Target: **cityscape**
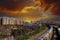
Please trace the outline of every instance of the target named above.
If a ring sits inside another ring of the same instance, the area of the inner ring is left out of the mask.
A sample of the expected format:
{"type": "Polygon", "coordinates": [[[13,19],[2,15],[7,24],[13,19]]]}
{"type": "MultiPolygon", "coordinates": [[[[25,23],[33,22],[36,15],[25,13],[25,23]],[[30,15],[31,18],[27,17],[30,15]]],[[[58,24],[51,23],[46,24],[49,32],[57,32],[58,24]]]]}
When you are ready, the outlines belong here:
{"type": "Polygon", "coordinates": [[[0,40],[60,40],[60,0],[0,0],[0,40]]]}

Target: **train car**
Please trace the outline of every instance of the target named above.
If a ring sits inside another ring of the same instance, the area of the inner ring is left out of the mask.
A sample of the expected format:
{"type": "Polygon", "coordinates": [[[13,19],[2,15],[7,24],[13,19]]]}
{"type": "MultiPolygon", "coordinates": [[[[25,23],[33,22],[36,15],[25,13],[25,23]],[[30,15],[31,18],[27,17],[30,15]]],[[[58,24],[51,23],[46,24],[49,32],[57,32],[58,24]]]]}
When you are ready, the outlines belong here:
{"type": "Polygon", "coordinates": [[[53,28],[50,29],[37,40],[51,40],[53,33],[53,28]]]}
{"type": "Polygon", "coordinates": [[[39,38],[37,39],[40,40],[51,40],[53,33],[53,27],[51,27],[48,31],[39,38]]]}
{"type": "Polygon", "coordinates": [[[53,28],[51,28],[47,33],[43,39],[44,40],[51,40],[53,33],[53,28]]]}

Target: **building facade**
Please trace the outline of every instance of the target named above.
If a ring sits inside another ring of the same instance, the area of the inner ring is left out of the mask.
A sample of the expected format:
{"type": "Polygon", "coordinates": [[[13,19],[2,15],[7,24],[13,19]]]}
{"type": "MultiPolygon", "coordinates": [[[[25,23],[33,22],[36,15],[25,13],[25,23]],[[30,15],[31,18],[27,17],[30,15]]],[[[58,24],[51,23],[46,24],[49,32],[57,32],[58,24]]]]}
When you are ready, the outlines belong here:
{"type": "Polygon", "coordinates": [[[0,25],[20,25],[24,24],[24,21],[19,18],[15,18],[9,17],[0,17],[0,25]]]}

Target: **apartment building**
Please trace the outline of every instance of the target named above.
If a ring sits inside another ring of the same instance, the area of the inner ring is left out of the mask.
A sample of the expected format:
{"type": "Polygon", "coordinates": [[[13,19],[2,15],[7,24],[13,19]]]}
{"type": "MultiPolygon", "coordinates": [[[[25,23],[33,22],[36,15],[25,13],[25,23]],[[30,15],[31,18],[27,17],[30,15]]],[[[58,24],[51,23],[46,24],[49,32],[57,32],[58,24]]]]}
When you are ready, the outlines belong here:
{"type": "Polygon", "coordinates": [[[0,17],[0,25],[20,25],[24,24],[24,21],[19,18],[7,17],[0,17]]]}
{"type": "Polygon", "coordinates": [[[2,25],[2,20],[0,16],[0,25],[2,25]]]}

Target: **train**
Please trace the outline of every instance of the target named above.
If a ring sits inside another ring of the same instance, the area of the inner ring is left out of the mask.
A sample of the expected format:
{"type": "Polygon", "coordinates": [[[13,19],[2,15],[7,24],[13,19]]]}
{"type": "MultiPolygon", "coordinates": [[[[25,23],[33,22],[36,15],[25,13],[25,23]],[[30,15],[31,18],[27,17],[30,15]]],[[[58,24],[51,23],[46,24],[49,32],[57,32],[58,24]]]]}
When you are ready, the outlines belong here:
{"type": "Polygon", "coordinates": [[[39,38],[37,39],[40,40],[51,40],[52,39],[53,31],[53,27],[50,28],[50,29],[39,38]]]}
{"type": "Polygon", "coordinates": [[[53,28],[51,28],[45,36],[45,40],[51,40],[53,33],[53,28]]]}

